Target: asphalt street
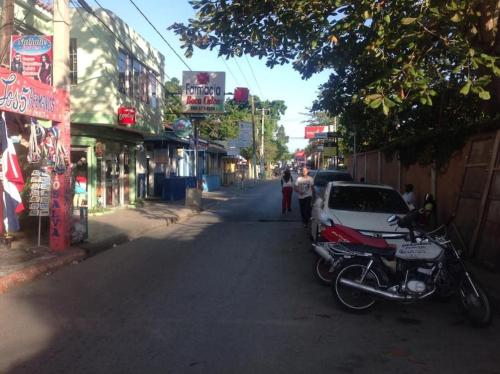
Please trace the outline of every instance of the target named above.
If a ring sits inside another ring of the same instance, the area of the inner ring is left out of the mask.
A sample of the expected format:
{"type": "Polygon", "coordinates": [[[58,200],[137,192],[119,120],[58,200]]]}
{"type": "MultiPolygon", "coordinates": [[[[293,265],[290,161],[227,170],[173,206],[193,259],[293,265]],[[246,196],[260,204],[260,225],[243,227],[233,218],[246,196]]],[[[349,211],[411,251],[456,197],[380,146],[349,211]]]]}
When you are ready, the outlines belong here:
{"type": "Polygon", "coordinates": [[[371,312],[358,315],[343,312],[335,304],[329,288],[319,284],[313,274],[314,255],[310,250],[310,243],[299,219],[296,196],[291,214],[281,216],[281,194],[278,180],[264,183],[183,223],[150,233],[146,236],[111,249],[76,265],[72,265],[0,297],[0,372],[5,373],[432,373],[500,373],[500,331],[498,322],[487,329],[476,329],[469,325],[454,302],[417,304],[380,304],[371,312]]]}

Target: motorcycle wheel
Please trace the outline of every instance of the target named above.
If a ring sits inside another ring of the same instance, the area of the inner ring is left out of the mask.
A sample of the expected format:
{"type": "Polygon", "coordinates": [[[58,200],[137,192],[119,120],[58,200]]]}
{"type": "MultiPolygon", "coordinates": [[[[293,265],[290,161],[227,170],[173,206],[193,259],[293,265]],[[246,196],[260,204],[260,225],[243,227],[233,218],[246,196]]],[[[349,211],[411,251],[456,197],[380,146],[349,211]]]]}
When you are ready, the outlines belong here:
{"type": "Polygon", "coordinates": [[[330,271],[331,267],[331,264],[326,261],[323,257],[319,256],[318,257],[318,258],[314,265],[314,271],[317,277],[321,284],[330,286],[332,282],[333,274],[334,273],[330,271]]]}
{"type": "MultiPolygon", "coordinates": [[[[375,304],[376,300],[375,296],[342,284],[340,282],[341,277],[358,282],[367,266],[365,261],[358,259],[352,259],[346,261],[334,271],[332,278],[332,287],[333,295],[337,303],[345,310],[353,312],[361,312],[369,309],[375,304]]],[[[378,288],[381,284],[380,278],[377,274],[373,267],[371,268],[365,278],[364,283],[378,288]]]]}
{"type": "Polygon", "coordinates": [[[468,280],[464,279],[461,283],[459,289],[459,293],[460,303],[472,324],[479,327],[487,327],[491,322],[492,315],[491,312],[491,306],[488,297],[482,288],[474,281],[474,286],[477,291],[478,295],[474,292],[474,289],[468,280]]]}

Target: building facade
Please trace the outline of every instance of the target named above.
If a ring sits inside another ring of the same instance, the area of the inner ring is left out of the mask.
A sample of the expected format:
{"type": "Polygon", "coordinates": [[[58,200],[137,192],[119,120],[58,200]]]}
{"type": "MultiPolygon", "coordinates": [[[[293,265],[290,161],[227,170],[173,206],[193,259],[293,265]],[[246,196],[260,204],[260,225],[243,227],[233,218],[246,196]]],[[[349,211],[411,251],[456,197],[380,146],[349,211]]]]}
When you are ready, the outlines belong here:
{"type": "Polygon", "coordinates": [[[72,144],[71,157],[77,176],[82,176],[86,183],[83,201],[91,208],[98,207],[119,207],[134,204],[138,194],[137,187],[138,183],[136,165],[138,160],[140,166],[146,158],[144,143],[144,137],[156,134],[163,130],[161,110],[162,84],[164,77],[165,57],[112,12],[102,9],[94,11],[97,18],[80,8],[71,8],[70,12],[71,26],[70,58],[71,96],[71,140],[72,144]]]}

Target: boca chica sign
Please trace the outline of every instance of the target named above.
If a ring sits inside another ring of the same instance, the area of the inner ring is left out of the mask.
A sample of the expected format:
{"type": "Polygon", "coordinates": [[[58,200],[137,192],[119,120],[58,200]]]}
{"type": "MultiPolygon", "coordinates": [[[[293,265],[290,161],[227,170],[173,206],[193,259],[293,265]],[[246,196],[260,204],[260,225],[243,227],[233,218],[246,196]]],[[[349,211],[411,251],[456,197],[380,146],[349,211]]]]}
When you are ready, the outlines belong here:
{"type": "Polygon", "coordinates": [[[37,80],[22,76],[7,69],[0,67],[0,110],[12,112],[24,115],[58,122],[62,122],[64,119],[65,108],[69,108],[69,98],[66,91],[54,88],[37,80]]]}
{"type": "Polygon", "coordinates": [[[182,98],[183,112],[196,114],[219,113],[224,113],[225,83],[225,72],[183,71],[182,88],[182,98]]]}
{"type": "Polygon", "coordinates": [[[133,107],[120,106],[118,109],[118,124],[124,126],[134,126],[136,123],[136,109],[133,107]]]}

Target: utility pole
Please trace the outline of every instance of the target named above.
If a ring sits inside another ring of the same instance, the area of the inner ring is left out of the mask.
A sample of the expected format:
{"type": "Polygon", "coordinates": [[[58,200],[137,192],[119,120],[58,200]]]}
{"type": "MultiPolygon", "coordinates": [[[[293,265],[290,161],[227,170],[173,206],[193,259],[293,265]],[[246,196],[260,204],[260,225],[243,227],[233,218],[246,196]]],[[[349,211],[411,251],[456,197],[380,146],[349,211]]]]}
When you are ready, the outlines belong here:
{"type": "Polygon", "coordinates": [[[264,178],[265,180],[264,153],[264,125],[265,109],[261,108],[261,134],[261,138],[260,157],[260,172],[263,180],[264,178]]]}
{"type": "Polygon", "coordinates": [[[1,56],[0,64],[6,67],[10,66],[10,44],[11,36],[14,32],[14,0],[4,0],[2,12],[0,34],[1,34],[0,45],[1,46],[0,50],[1,56]]]}
{"type": "MultiPolygon", "coordinates": [[[[54,87],[65,90],[67,94],[64,101],[58,104],[64,106],[64,120],[57,125],[58,133],[58,145],[62,146],[68,158],[70,157],[70,99],[69,94],[70,90],[69,71],[69,46],[70,34],[69,19],[68,0],[54,0],[53,19],[53,39],[54,43],[53,56],[54,61],[53,68],[53,77],[54,87]]],[[[54,251],[64,251],[70,247],[71,218],[71,202],[67,200],[67,196],[71,196],[71,167],[68,165],[63,175],[54,174],[52,182],[51,199],[50,236],[50,249],[54,251]]]]}
{"type": "Polygon", "coordinates": [[[252,160],[253,167],[253,171],[254,183],[256,180],[256,136],[255,115],[255,110],[254,97],[255,96],[251,95],[251,105],[252,125],[253,145],[253,162],[252,160]]]}

